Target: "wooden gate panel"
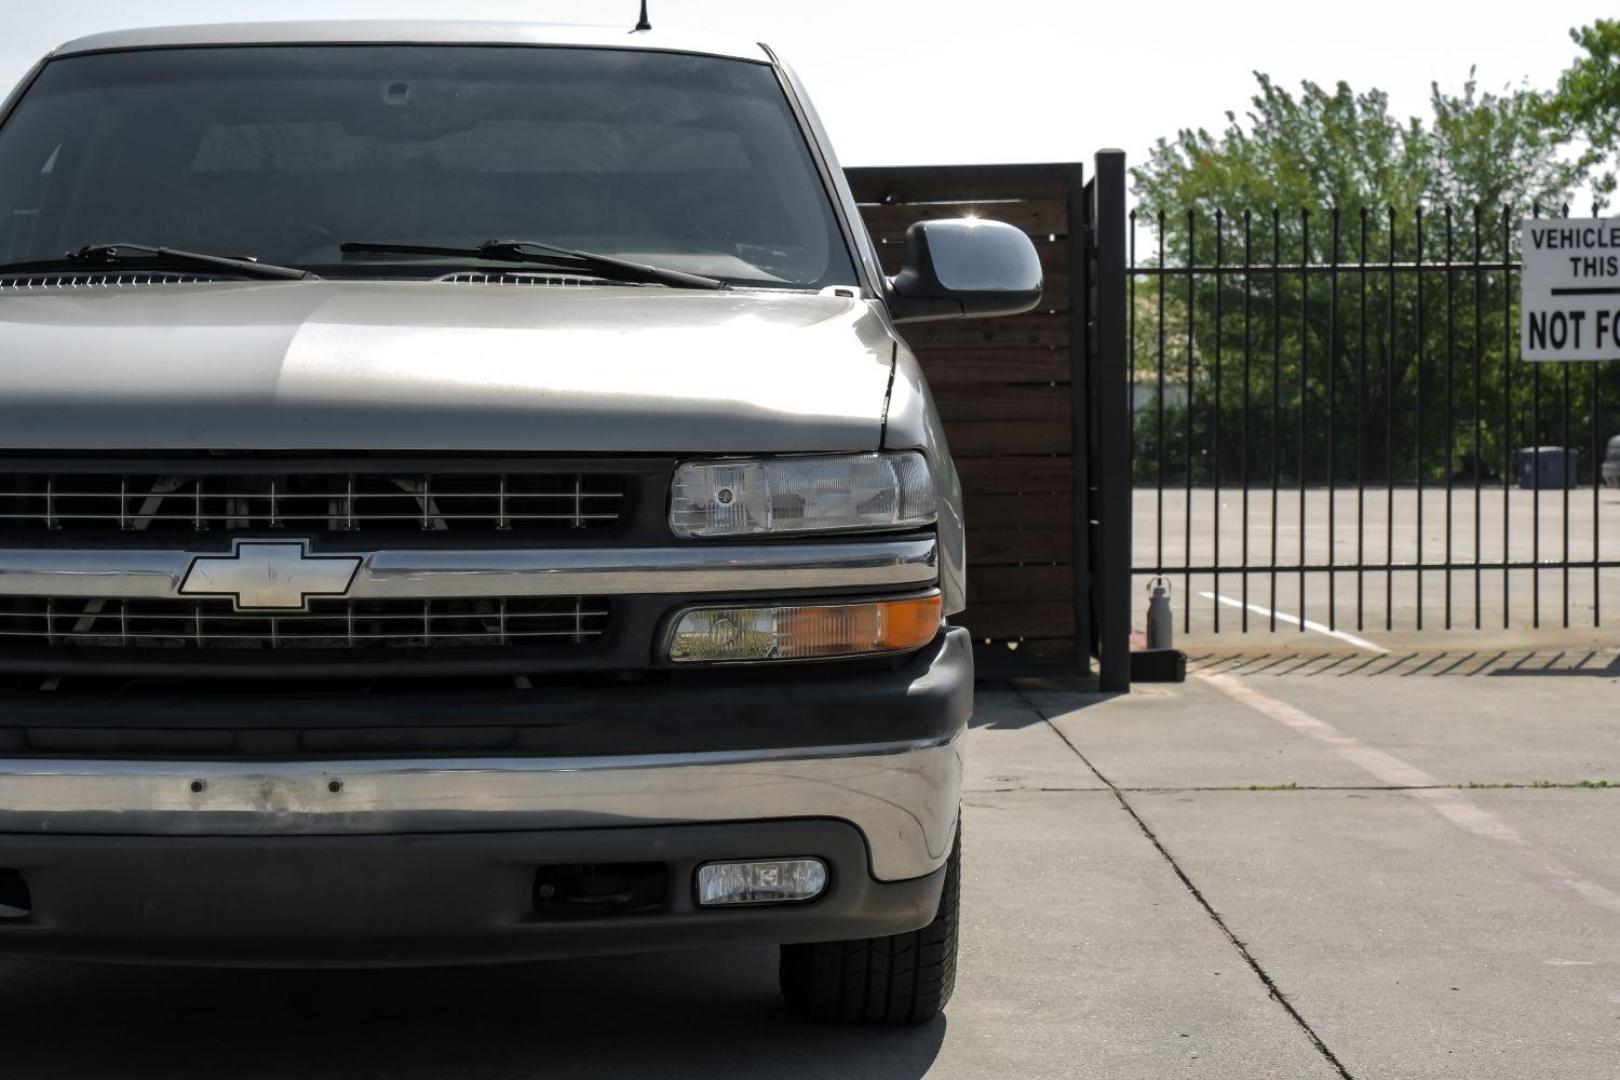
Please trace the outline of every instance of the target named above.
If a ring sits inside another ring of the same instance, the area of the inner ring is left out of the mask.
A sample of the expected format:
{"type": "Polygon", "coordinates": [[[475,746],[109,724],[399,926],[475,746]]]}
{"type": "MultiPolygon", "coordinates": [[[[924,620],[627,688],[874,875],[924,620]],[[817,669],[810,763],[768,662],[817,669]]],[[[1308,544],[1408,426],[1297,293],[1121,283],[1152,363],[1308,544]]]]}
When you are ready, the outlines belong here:
{"type": "Polygon", "coordinates": [[[1076,573],[1074,387],[1076,347],[1070,316],[1085,307],[1072,291],[1069,214],[1080,186],[1079,165],[850,170],[850,179],[887,273],[899,272],[907,227],[920,220],[975,216],[1007,222],[1025,231],[1036,245],[1046,273],[1046,294],[1037,310],[1022,316],[912,324],[902,331],[921,363],[937,401],[964,488],[967,523],[969,605],[958,620],[977,640],[982,674],[1052,667],[1087,667],[1084,627],[1076,634],[1076,587],[1085,587],[1085,572],[1076,573]]]}

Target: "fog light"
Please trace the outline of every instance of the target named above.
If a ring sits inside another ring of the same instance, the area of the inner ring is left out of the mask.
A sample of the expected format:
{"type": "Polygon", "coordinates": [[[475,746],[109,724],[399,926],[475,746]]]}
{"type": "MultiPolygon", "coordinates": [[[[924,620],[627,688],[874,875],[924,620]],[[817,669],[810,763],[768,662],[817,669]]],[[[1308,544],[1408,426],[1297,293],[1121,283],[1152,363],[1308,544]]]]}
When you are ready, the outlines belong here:
{"type": "Polygon", "coordinates": [[[826,605],[694,609],[683,614],[676,624],[669,646],[670,659],[682,663],[714,663],[781,660],[826,659],[916,649],[934,639],[941,625],[942,601],[938,592],[927,596],[902,600],[826,605]]]}
{"type": "Polygon", "coordinates": [[[741,905],[808,901],[818,896],[825,890],[828,880],[827,866],[821,860],[812,858],[707,864],[699,868],[697,874],[697,892],[699,906],[741,905]]]}

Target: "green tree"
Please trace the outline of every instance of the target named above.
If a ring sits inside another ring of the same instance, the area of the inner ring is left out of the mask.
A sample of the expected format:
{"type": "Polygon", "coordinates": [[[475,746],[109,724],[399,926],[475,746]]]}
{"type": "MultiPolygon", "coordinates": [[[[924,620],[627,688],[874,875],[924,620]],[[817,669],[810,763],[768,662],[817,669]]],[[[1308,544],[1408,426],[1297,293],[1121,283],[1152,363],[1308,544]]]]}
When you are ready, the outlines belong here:
{"type": "Polygon", "coordinates": [[[1568,155],[1569,131],[1547,124],[1547,99],[1525,86],[1481,93],[1472,71],[1460,94],[1431,87],[1432,120],[1398,119],[1390,111],[1387,93],[1374,89],[1359,93],[1342,81],[1330,89],[1306,80],[1297,96],[1257,72],[1258,91],[1243,117],[1231,111],[1219,136],[1204,129],[1186,129],[1155,144],[1146,163],[1132,170],[1135,192],[1145,215],[1226,212],[1278,206],[1291,218],[1303,209],[1315,215],[1333,207],[1350,216],[1367,207],[1382,213],[1391,208],[1404,218],[1423,203],[1464,207],[1561,203],[1587,178],[1596,154],[1568,155]]]}
{"type": "Polygon", "coordinates": [[[1425,195],[1432,204],[1491,208],[1537,204],[1553,208],[1568,199],[1602,157],[1592,149],[1572,156],[1565,151],[1571,140],[1568,131],[1546,124],[1546,97],[1526,87],[1511,88],[1500,94],[1480,93],[1472,69],[1461,94],[1447,94],[1435,83],[1431,88],[1432,124],[1425,134],[1430,168],[1425,195]]]}
{"type": "Polygon", "coordinates": [[[1591,26],[1570,30],[1572,40],[1585,51],[1561,76],[1557,87],[1547,99],[1544,116],[1563,133],[1580,135],[1587,141],[1596,155],[1609,159],[1610,168],[1595,178],[1593,187],[1601,200],[1615,191],[1614,157],[1620,152],[1620,20],[1599,19],[1591,26]]]}
{"type": "MultiPolygon", "coordinates": [[[[1512,448],[1543,440],[1559,404],[1510,371],[1517,288],[1502,272],[1446,269],[1448,263],[1513,259],[1518,218],[1537,203],[1556,212],[1597,164],[1598,152],[1571,153],[1572,130],[1547,121],[1547,98],[1526,86],[1481,93],[1472,72],[1458,93],[1431,87],[1429,117],[1398,119],[1383,92],[1304,82],[1296,95],[1262,74],[1247,113],[1228,113],[1220,133],[1190,128],[1159,142],[1132,175],[1138,201],[1138,263],[1171,271],[1133,278],[1133,372],[1149,394],[1136,419],[1140,445],[1150,450],[1137,464],[1173,478],[1192,467],[1194,482],[1277,467],[1284,478],[1348,482],[1363,474],[1390,482],[1435,481],[1466,471],[1471,457],[1496,470],[1509,467],[1512,448]],[[1209,266],[1218,259],[1227,266],[1248,262],[1252,272],[1181,273],[1178,266],[1209,266]],[[1363,256],[1370,265],[1425,263],[1425,273],[1359,270],[1363,256]],[[1288,269],[1301,263],[1319,264],[1313,273],[1288,269]],[[1167,393],[1155,392],[1162,371],[1167,393]]],[[[1573,390],[1576,417],[1586,408],[1587,387],[1573,390]]]]}
{"type": "Polygon", "coordinates": [[[1210,214],[1217,209],[1283,207],[1316,211],[1328,205],[1347,207],[1379,203],[1414,204],[1430,173],[1426,146],[1416,123],[1402,125],[1389,112],[1387,95],[1377,90],[1358,94],[1342,81],[1331,91],[1307,81],[1297,97],[1257,71],[1258,90],[1247,113],[1226,112],[1226,127],[1217,136],[1202,128],[1181,130],[1173,139],[1159,139],[1145,164],[1132,170],[1136,195],[1147,213],[1193,210],[1210,214]]]}

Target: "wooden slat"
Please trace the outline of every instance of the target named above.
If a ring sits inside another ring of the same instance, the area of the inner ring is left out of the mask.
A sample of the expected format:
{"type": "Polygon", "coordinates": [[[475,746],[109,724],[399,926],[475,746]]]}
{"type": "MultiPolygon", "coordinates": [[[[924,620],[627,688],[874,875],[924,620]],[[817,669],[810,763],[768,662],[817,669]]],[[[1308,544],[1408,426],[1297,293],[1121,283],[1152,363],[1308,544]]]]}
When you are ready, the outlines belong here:
{"type": "Polygon", "coordinates": [[[995,528],[968,521],[968,550],[970,569],[1024,563],[1063,562],[1073,558],[1073,546],[1070,531],[1056,527],[1023,529],[1019,528],[995,528]]]}
{"type": "Polygon", "coordinates": [[[902,330],[907,341],[919,353],[927,349],[1051,346],[1068,346],[1070,338],[1070,328],[1067,314],[1055,315],[1049,312],[1032,312],[1027,315],[911,324],[902,330]]]}
{"type": "Polygon", "coordinates": [[[903,239],[910,225],[923,220],[950,219],[972,216],[1006,223],[1034,236],[1068,235],[1067,204],[1061,200],[1038,201],[866,206],[862,208],[862,215],[873,238],[903,239]]]}
{"type": "Polygon", "coordinates": [[[950,385],[934,388],[934,397],[941,415],[947,421],[947,438],[950,438],[950,422],[960,420],[983,420],[1016,421],[1035,419],[1053,420],[1068,416],[1071,405],[1069,388],[1065,386],[950,385]]]}
{"type": "Polygon", "coordinates": [[[983,566],[970,570],[968,577],[968,595],[970,605],[1046,601],[1071,595],[1074,582],[1073,565],[1038,565],[1004,566],[983,566]]]}
{"type": "Polygon", "coordinates": [[[1074,662],[1074,643],[1071,637],[1018,642],[996,641],[989,642],[975,641],[974,646],[977,678],[988,679],[1040,676],[1042,667],[1068,669],[1074,662]]]}
{"type": "Polygon", "coordinates": [[[958,473],[965,490],[977,493],[1068,492],[1072,485],[1072,460],[1067,457],[1006,456],[965,458],[956,461],[958,473]]]}
{"type": "Polygon", "coordinates": [[[1067,312],[1071,301],[1069,290],[1070,277],[1066,274],[1055,274],[1049,271],[1044,274],[1043,294],[1040,308],[1067,312]]]}
{"type": "Polygon", "coordinates": [[[1071,602],[1066,599],[1024,603],[975,603],[970,595],[968,609],[951,620],[968,628],[974,638],[1067,638],[1073,634],[1073,610],[1071,602]]]}
{"type": "Polygon", "coordinates": [[[1048,275],[1067,274],[1069,267],[1069,244],[1067,240],[1048,241],[1042,238],[1036,238],[1035,245],[1044,270],[1048,275]]]}
{"type": "MultiPolygon", "coordinates": [[[[970,546],[972,530],[976,527],[998,527],[1016,523],[1027,529],[1044,528],[1058,529],[1066,532],[1072,527],[1071,498],[1065,493],[1033,495],[965,492],[964,497],[964,510],[968,524],[970,546]]],[[[969,556],[970,564],[972,556],[970,547],[969,556]]]]}
{"type": "Polygon", "coordinates": [[[931,350],[919,358],[931,387],[986,384],[1065,383],[1070,378],[1070,355],[1068,350],[1045,346],[989,349],[931,350]]]}
{"type": "Polygon", "coordinates": [[[851,177],[851,186],[857,201],[863,204],[875,204],[885,202],[937,202],[1000,198],[1035,199],[1052,199],[1062,197],[1068,187],[1066,181],[1060,177],[1006,179],[969,176],[935,180],[900,178],[869,179],[864,177],[851,177]]]}
{"type": "Polygon", "coordinates": [[[1000,453],[1017,454],[1068,453],[1072,447],[1070,417],[1066,414],[1060,418],[1045,420],[1027,420],[1012,424],[1001,421],[981,421],[973,420],[948,422],[945,429],[951,451],[959,464],[964,457],[1000,453]]]}

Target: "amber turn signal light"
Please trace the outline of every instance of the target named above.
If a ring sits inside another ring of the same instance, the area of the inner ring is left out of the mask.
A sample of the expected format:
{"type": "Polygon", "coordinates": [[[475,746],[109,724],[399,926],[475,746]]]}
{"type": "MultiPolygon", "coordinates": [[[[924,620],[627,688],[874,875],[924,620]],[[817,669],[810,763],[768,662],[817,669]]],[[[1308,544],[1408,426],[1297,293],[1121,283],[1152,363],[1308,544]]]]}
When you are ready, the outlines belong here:
{"type": "Polygon", "coordinates": [[[905,651],[924,646],[938,634],[942,620],[942,601],[938,592],[922,597],[829,605],[793,605],[696,609],[684,613],[678,621],[670,643],[670,659],[682,663],[712,663],[835,658],[905,651]]]}

